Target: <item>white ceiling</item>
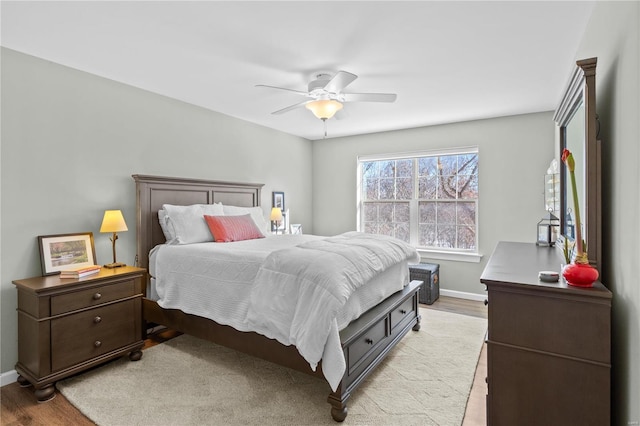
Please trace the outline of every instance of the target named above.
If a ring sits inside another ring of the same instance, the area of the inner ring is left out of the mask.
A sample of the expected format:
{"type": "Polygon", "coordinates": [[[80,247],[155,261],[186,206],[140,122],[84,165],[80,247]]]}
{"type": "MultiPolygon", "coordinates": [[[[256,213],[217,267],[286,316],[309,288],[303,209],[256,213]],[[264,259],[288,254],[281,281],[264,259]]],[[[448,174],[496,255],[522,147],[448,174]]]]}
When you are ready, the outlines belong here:
{"type": "Polygon", "coordinates": [[[574,65],[575,54],[595,2],[561,1],[506,2],[498,1],[446,2],[284,1],[109,2],[1,1],[1,44],[6,47],[294,135],[314,140],[324,137],[324,124],[303,107],[279,116],[270,113],[300,101],[299,95],[253,86],[260,84],[303,90],[316,72],[345,70],[360,76],[344,92],[390,92],[399,94],[396,103],[346,103],[343,118],[327,120],[328,138],[525,113],[554,110],[574,65]]]}

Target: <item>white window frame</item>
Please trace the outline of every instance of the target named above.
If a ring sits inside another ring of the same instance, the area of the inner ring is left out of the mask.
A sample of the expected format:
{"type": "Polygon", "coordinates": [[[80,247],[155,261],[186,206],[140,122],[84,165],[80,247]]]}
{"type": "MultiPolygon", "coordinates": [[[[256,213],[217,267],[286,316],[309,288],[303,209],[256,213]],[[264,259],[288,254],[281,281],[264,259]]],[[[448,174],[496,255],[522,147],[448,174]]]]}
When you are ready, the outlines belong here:
{"type": "MultiPolygon", "coordinates": [[[[480,155],[478,146],[469,146],[467,147],[407,152],[399,153],[385,154],[362,155],[357,157],[356,178],[357,185],[356,189],[357,195],[356,200],[357,230],[362,231],[362,162],[393,160],[412,159],[417,157],[474,154],[480,155]]],[[[476,250],[445,249],[441,249],[421,247],[416,247],[421,257],[438,260],[446,260],[479,263],[483,256],[478,252],[479,246],[479,226],[480,222],[479,211],[479,195],[476,201],[476,250]]],[[[410,229],[412,241],[417,241],[417,236],[418,230],[416,226],[418,214],[418,200],[416,196],[418,189],[417,185],[414,185],[414,196],[410,203],[410,229]]],[[[414,182],[418,182],[417,181],[414,174],[414,182]]],[[[413,173],[417,173],[416,169],[413,173]]]]}

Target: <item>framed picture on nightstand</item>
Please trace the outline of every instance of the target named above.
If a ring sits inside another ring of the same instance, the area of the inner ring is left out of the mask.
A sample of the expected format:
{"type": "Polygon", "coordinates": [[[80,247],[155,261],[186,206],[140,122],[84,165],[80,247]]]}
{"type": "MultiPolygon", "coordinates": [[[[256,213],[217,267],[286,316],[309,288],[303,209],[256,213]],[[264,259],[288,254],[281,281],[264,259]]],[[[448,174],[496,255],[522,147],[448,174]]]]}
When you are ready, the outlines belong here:
{"type": "Polygon", "coordinates": [[[38,240],[41,258],[42,272],[43,276],[57,274],[66,269],[75,268],[79,268],[96,264],[96,259],[93,235],[90,231],[85,233],[65,234],[38,236],[38,240]]]}

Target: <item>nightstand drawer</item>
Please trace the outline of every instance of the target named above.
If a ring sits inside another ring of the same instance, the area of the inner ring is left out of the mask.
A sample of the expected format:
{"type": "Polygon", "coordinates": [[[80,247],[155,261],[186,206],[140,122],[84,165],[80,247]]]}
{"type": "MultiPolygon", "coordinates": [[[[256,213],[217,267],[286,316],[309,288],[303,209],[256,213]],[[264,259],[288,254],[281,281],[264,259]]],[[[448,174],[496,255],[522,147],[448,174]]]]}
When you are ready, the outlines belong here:
{"type": "Polygon", "coordinates": [[[140,300],[134,299],[70,315],[51,321],[52,371],[60,370],[127,345],[137,340],[135,322],[136,303],[140,300]]]}
{"type": "Polygon", "coordinates": [[[395,328],[399,324],[406,318],[411,317],[415,317],[414,300],[415,296],[410,298],[405,301],[399,306],[391,312],[391,329],[395,328]]]}
{"type": "Polygon", "coordinates": [[[135,295],[135,283],[133,279],[122,282],[94,287],[93,288],[51,297],[51,316],[56,315],[112,301],[128,297],[135,295]]]}

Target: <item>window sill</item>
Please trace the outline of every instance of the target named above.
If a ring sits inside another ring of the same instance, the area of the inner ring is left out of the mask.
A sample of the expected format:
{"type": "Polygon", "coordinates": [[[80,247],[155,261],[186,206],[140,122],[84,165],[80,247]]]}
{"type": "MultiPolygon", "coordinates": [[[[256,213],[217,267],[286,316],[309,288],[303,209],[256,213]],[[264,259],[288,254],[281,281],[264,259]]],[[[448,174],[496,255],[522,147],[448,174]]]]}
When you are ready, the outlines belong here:
{"type": "Polygon", "coordinates": [[[420,254],[421,258],[425,258],[439,260],[443,260],[474,263],[479,263],[484,255],[477,253],[455,252],[424,249],[417,249],[418,253],[420,254]]]}

